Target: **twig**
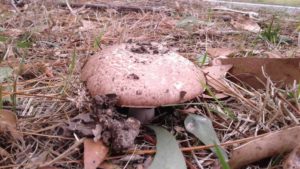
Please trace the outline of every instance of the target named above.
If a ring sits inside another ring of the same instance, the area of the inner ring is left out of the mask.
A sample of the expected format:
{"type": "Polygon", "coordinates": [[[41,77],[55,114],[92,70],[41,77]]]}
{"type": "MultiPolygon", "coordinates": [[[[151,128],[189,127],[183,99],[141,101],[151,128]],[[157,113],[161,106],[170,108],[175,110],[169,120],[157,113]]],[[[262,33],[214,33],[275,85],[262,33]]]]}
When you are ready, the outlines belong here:
{"type": "Polygon", "coordinates": [[[11,4],[14,8],[16,11],[16,12],[20,13],[20,11],[15,3],[15,0],[11,0],[11,4]]]}
{"type": "Polygon", "coordinates": [[[6,59],[11,51],[12,50],[12,46],[10,44],[7,48],[2,60],[6,60],[6,59]]]}
{"type": "Polygon", "coordinates": [[[72,8],[70,5],[69,1],[67,0],[65,0],[65,3],[68,8],[70,11],[72,15],[76,15],[76,13],[72,8]]]}
{"type": "Polygon", "coordinates": [[[53,138],[61,139],[68,140],[74,140],[74,138],[70,138],[61,136],[49,135],[44,134],[40,134],[32,132],[30,132],[20,131],[19,133],[26,135],[32,135],[44,137],[53,138]]]}
{"type": "MultiPolygon", "coordinates": [[[[204,169],[202,165],[198,159],[198,158],[195,153],[193,149],[191,152],[191,153],[193,157],[193,158],[195,161],[198,167],[198,168],[203,169],[204,169]]],[[[186,132],[185,134],[185,138],[186,136],[188,146],[191,147],[190,141],[188,140],[188,136],[186,132]]],[[[195,166],[194,168],[196,168],[195,166]]],[[[191,166],[190,167],[191,169],[191,166]]]]}
{"type": "Polygon", "coordinates": [[[32,97],[40,97],[44,98],[55,99],[64,101],[68,101],[67,99],[59,97],[48,95],[31,94],[29,94],[21,92],[4,92],[4,91],[1,93],[5,96],[6,95],[14,95],[12,94],[16,95],[20,95],[32,97]]]}
{"type": "Polygon", "coordinates": [[[192,34],[195,35],[202,35],[217,36],[232,35],[238,35],[244,33],[244,31],[229,30],[225,31],[221,30],[222,31],[216,30],[199,30],[194,33],[192,34]]]}
{"type": "Polygon", "coordinates": [[[114,9],[119,12],[155,12],[168,12],[161,9],[150,7],[140,7],[136,6],[122,5],[118,5],[102,3],[93,4],[89,4],[73,3],[69,4],[65,3],[58,3],[59,6],[63,7],[67,7],[72,8],[70,7],[76,8],[80,8],[82,7],[89,8],[97,10],[99,10],[114,9]]]}
{"type": "MultiPolygon", "coordinates": [[[[221,143],[220,146],[226,147],[234,144],[238,144],[247,142],[260,138],[267,135],[268,133],[257,136],[246,138],[241,139],[233,141],[229,141],[224,143],[221,143]]],[[[182,148],[181,149],[182,152],[190,152],[196,150],[206,150],[215,146],[216,145],[207,145],[203,146],[198,146],[182,148]]],[[[126,153],[133,153],[135,151],[134,155],[135,154],[137,155],[150,154],[155,154],[156,152],[156,150],[130,150],[126,153]]]]}

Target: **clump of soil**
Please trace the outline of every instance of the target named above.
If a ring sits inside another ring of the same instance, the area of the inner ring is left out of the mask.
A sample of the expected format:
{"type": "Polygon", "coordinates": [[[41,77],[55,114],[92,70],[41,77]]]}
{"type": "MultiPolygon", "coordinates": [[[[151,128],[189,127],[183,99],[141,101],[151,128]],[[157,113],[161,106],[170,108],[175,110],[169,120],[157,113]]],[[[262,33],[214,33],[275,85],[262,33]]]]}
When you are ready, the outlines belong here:
{"type": "Polygon", "coordinates": [[[113,150],[117,151],[121,151],[132,147],[133,143],[139,132],[140,123],[137,119],[131,118],[125,119],[121,114],[116,111],[115,104],[117,103],[118,97],[113,94],[102,96],[96,96],[94,100],[94,108],[92,112],[82,113],[78,115],[71,119],[66,128],[70,131],[74,132],[79,135],[85,137],[92,137],[96,140],[102,140],[106,145],[111,146],[113,150]]]}
{"type": "Polygon", "coordinates": [[[151,55],[158,54],[164,54],[170,51],[169,50],[169,49],[163,45],[159,43],[151,42],[141,42],[143,43],[138,43],[130,45],[127,45],[130,47],[130,51],[135,53],[142,54],[153,54],[151,55]]]}

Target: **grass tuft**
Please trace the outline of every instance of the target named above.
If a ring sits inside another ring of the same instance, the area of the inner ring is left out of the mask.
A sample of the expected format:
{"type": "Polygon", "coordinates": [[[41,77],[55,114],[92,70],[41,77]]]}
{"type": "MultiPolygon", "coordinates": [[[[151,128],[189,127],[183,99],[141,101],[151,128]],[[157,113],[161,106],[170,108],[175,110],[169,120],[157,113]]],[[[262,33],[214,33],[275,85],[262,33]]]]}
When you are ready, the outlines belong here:
{"type": "Polygon", "coordinates": [[[277,44],[279,42],[280,38],[280,28],[277,24],[277,26],[274,26],[274,20],[275,18],[274,15],[270,23],[267,28],[262,31],[260,35],[260,36],[263,40],[267,40],[269,42],[274,43],[272,44],[277,44]]]}

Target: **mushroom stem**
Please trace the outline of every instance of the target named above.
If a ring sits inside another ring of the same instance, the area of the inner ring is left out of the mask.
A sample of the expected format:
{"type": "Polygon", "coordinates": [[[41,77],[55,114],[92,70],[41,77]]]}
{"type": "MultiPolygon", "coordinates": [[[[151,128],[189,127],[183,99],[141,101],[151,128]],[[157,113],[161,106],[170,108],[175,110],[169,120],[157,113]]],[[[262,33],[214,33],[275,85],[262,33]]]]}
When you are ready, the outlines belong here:
{"type": "Polygon", "coordinates": [[[131,117],[133,117],[137,119],[143,124],[147,124],[151,122],[155,115],[155,109],[153,108],[129,108],[128,115],[131,117]]]}

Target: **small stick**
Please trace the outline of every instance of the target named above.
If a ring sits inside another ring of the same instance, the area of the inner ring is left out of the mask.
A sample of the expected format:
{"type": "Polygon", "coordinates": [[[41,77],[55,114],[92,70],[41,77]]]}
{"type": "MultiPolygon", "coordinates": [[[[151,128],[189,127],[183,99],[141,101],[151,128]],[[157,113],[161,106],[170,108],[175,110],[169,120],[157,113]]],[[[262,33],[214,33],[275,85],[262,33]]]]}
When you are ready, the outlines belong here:
{"type": "MultiPolygon", "coordinates": [[[[255,139],[260,138],[267,135],[269,133],[265,133],[267,134],[264,134],[254,137],[245,138],[233,141],[229,141],[224,143],[222,143],[219,145],[225,147],[228,146],[235,144],[243,143],[254,140],[255,139]]],[[[213,147],[216,145],[206,145],[204,146],[199,146],[189,147],[181,148],[181,151],[184,152],[189,152],[195,150],[205,150],[213,147]]],[[[134,150],[130,150],[126,153],[128,153],[132,154],[134,152],[135,155],[151,154],[155,154],[156,152],[156,150],[135,150],[135,153],[134,150]]]]}
{"type": "Polygon", "coordinates": [[[72,8],[70,5],[69,1],[67,0],[65,0],[65,3],[68,8],[70,11],[72,15],[76,15],[76,13],[72,8]]]}
{"type": "Polygon", "coordinates": [[[11,0],[11,4],[14,8],[16,11],[16,12],[20,13],[20,11],[15,3],[15,0],[11,0]]]}
{"type": "Polygon", "coordinates": [[[28,94],[20,92],[4,92],[3,90],[2,94],[5,95],[20,95],[32,97],[40,97],[44,98],[55,99],[59,100],[68,101],[67,99],[59,97],[48,95],[44,95],[32,94],[28,94]]]}
{"type": "Polygon", "coordinates": [[[89,8],[97,10],[99,10],[114,9],[119,12],[130,12],[128,11],[135,12],[160,12],[163,10],[153,8],[151,7],[143,7],[123,5],[103,4],[105,3],[90,4],[72,3],[69,4],[65,3],[58,3],[59,6],[63,7],[67,7],[72,8],[70,7],[76,8],[80,8],[82,7],[89,8]]]}
{"type": "Polygon", "coordinates": [[[31,135],[44,137],[53,138],[59,139],[70,140],[74,140],[74,138],[70,138],[61,136],[49,135],[36,133],[23,131],[18,131],[18,133],[26,135],[31,135]]]}

